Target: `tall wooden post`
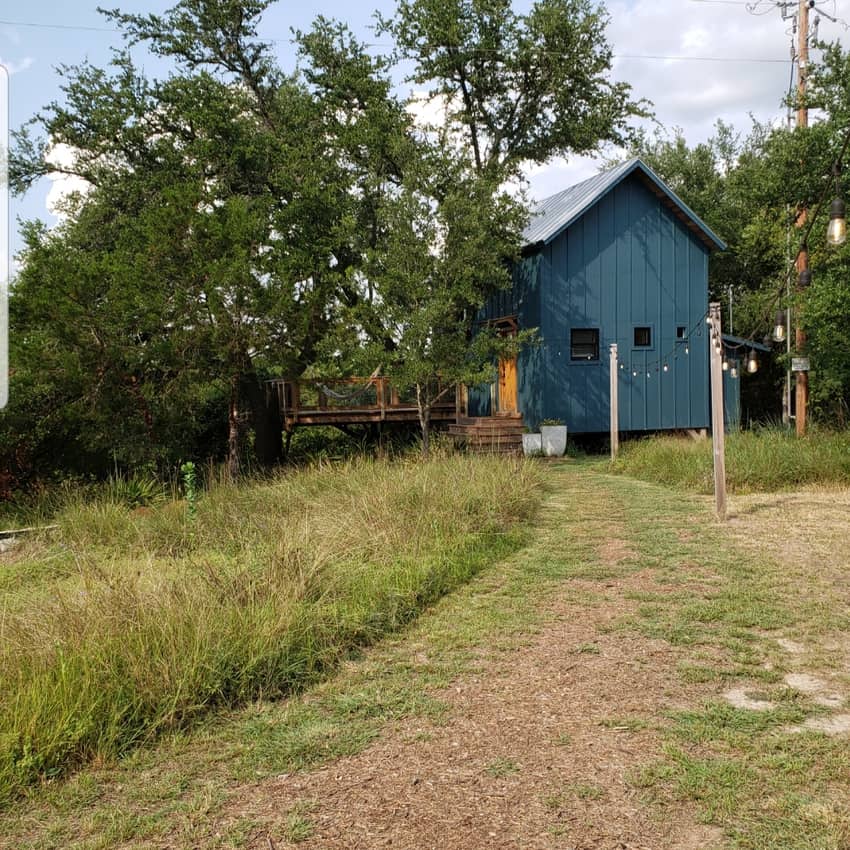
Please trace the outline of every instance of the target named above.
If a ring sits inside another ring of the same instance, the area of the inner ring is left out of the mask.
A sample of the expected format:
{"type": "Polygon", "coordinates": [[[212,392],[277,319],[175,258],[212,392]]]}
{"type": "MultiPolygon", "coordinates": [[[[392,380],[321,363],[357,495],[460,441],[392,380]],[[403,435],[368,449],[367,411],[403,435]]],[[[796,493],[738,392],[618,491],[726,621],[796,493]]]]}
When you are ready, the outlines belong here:
{"type": "Polygon", "coordinates": [[[719,302],[712,302],[709,306],[710,340],[710,373],[712,433],[716,511],[719,519],[726,520],[725,438],[722,357],[721,306],[719,302]]]}
{"type": "MultiPolygon", "coordinates": [[[[798,73],[797,88],[797,127],[808,127],[807,84],[809,52],[809,0],[799,0],[797,25],[798,31],[797,69],[798,73]]],[[[807,412],[809,393],[808,372],[797,372],[796,377],[795,406],[797,436],[804,436],[807,428],[807,412]]],[[[800,288],[798,283],[798,304],[796,314],[796,331],[795,348],[798,355],[804,354],[806,346],[806,336],[801,324],[800,297],[800,288]]],[[[809,267],[807,246],[803,244],[797,259],[797,269],[798,275],[809,267]]],[[[795,225],[801,229],[806,226],[808,211],[804,205],[800,210],[795,225]]]]}
{"type": "MultiPolygon", "coordinates": [[[[800,250],[797,260],[798,281],[796,289],[797,296],[795,351],[798,356],[802,356],[805,352],[807,341],[805,331],[802,326],[801,313],[801,303],[804,290],[800,283],[801,273],[808,270],[808,247],[804,245],[800,250]]],[[[807,412],[809,392],[808,381],[808,372],[804,371],[796,371],[795,410],[796,435],[800,437],[805,436],[807,428],[807,412]]]]}
{"type": "Polygon", "coordinates": [[[614,343],[610,345],[610,435],[611,457],[612,461],[616,459],[619,447],[619,427],[618,404],[618,345],[614,343]]]}

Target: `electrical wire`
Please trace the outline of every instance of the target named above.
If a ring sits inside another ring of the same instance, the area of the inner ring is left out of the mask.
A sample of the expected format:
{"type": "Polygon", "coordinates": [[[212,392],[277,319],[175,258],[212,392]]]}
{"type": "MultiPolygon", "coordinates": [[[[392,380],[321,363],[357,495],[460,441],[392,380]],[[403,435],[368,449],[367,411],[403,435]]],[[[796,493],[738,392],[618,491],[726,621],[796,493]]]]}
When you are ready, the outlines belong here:
{"type": "MultiPolygon", "coordinates": [[[[765,57],[746,57],[698,56],[655,54],[636,54],[612,53],[612,58],[632,60],[667,61],[684,61],[775,64],[784,63],[785,59],[765,57]]],[[[82,31],[112,33],[122,33],[121,28],[113,28],[65,24],[4,20],[0,19],[0,25],[26,27],[40,29],[56,29],[66,31],[82,31]]],[[[566,54],[552,51],[538,51],[538,55],[556,59],[569,58],[566,54]]],[[[366,42],[363,46],[369,48],[383,48],[392,49],[394,45],[387,43],[366,42]]],[[[499,53],[498,48],[488,49],[477,48],[467,52],[475,54],[499,53]]],[[[260,38],[269,43],[282,43],[292,39],[260,38]]],[[[692,0],[692,2],[721,2],[721,0],[692,0]]],[[[740,0],[722,0],[722,2],[737,3],[740,0]]]]}
{"type": "Polygon", "coordinates": [[[51,29],[115,33],[121,32],[120,28],[113,28],[53,23],[52,24],[46,23],[0,20],[0,25],[9,26],[16,26],[40,29],[51,29]]]}

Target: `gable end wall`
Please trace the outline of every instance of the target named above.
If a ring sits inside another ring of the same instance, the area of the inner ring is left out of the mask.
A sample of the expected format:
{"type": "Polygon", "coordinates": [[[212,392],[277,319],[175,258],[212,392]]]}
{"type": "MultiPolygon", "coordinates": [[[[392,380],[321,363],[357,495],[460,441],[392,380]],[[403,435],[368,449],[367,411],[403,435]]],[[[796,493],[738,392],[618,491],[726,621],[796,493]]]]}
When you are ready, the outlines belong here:
{"type": "Polygon", "coordinates": [[[620,430],[626,431],[703,428],[709,425],[708,352],[706,327],[702,319],[707,308],[708,252],[702,243],[635,176],[622,182],[536,255],[523,260],[524,276],[534,276],[535,284],[524,288],[538,297],[539,308],[520,310],[522,325],[540,327],[541,347],[524,354],[519,363],[519,404],[527,423],[535,427],[540,418],[561,418],[573,433],[608,432],[609,422],[608,345],[617,341],[623,369],[619,371],[620,430]],[[573,328],[600,329],[600,359],[594,363],[570,360],[570,333],[573,328]],[[652,330],[652,348],[633,348],[635,325],[648,325],[652,330]],[[684,326],[691,335],[687,342],[676,341],[677,326],[684,326]]]}

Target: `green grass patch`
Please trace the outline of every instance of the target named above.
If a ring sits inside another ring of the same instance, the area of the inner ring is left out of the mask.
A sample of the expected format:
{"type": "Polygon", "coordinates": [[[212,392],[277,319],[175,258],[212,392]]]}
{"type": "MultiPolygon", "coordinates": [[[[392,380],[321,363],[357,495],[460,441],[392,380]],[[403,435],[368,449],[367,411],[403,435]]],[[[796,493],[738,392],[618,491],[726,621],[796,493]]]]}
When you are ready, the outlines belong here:
{"type": "Polygon", "coordinates": [[[194,522],[179,500],[134,511],[111,500],[68,506],[57,518],[62,529],[53,541],[36,541],[8,566],[6,613],[0,624],[0,800],[7,801],[34,782],[55,777],[87,762],[118,757],[156,736],[193,725],[211,709],[291,693],[324,676],[353,651],[402,626],[444,594],[461,585],[493,559],[516,548],[521,538],[516,530],[538,505],[540,476],[531,464],[483,458],[448,458],[429,462],[350,462],[240,486],[213,486],[199,502],[194,522]],[[15,575],[24,580],[12,591],[15,575]]]}
{"type": "Polygon", "coordinates": [[[513,760],[505,757],[501,757],[496,759],[485,767],[485,772],[489,775],[495,778],[505,778],[519,772],[520,768],[519,764],[513,760]]]}
{"type": "MultiPolygon", "coordinates": [[[[741,850],[842,850],[850,845],[850,810],[847,805],[850,756],[845,737],[791,731],[805,720],[828,712],[809,698],[781,684],[790,659],[777,651],[776,637],[800,633],[813,648],[842,635],[843,585],[818,573],[822,566],[811,563],[795,570],[754,549],[744,549],[715,522],[707,502],[634,479],[656,477],[654,472],[638,473],[624,466],[618,469],[636,476],[599,478],[625,506],[626,540],[655,571],[656,584],[674,592],[630,594],[639,608],[610,625],[610,631],[635,632],[670,643],[678,654],[677,671],[682,682],[707,695],[696,707],[657,718],[665,757],[633,771],[628,778],[647,798],[662,807],[694,803],[702,820],[722,828],[731,847],[741,850]],[[774,704],[770,711],[745,711],[725,702],[719,693],[734,684],[774,704]],[[800,599],[799,581],[806,581],[807,598],[800,599]]],[[[773,434],[739,434],[730,439],[734,449],[754,447],[752,470],[740,489],[793,486],[796,474],[807,483],[842,483],[848,460],[831,458],[830,451],[845,451],[845,435],[816,435],[801,442],[773,434]],[[823,459],[804,456],[816,451],[821,436],[828,445],[823,459]],[[790,470],[773,477],[777,470],[787,461],[790,470]],[[836,470],[822,468],[838,462],[836,470]]],[[[687,458],[707,453],[699,462],[710,472],[710,443],[654,439],[634,445],[635,457],[657,450],[657,469],[670,476],[669,483],[681,484],[698,465],[687,458]],[[684,470],[677,469],[681,450],[684,470]]],[[[769,519],[763,517],[761,530],[772,535],[783,531],[765,527],[769,519]]],[[[818,521],[813,511],[805,521],[818,521]]],[[[686,480],[695,489],[695,477],[686,480]]]]}
{"type": "MultiPolygon", "coordinates": [[[[789,727],[828,711],[780,684],[788,666],[774,639],[793,636],[808,645],[843,635],[835,580],[809,581],[810,599],[800,605],[799,577],[768,558],[741,549],[714,520],[708,501],[623,476],[606,475],[607,461],[583,461],[545,468],[547,502],[539,515],[534,544],[518,550],[510,540],[488,553],[514,552],[436,603],[411,626],[348,658],[336,676],[326,677],[294,699],[252,702],[232,711],[208,712],[184,732],[169,728],[155,746],[137,748],[125,758],[28,792],[30,799],[9,808],[0,831],[0,845],[19,848],[98,847],[103,823],[128,844],[219,847],[261,842],[266,828],[277,843],[290,839],[285,809],[274,827],[237,824],[214,836],[216,805],[232,813],[226,798],[235,789],[237,805],[246,786],[355,753],[389,730],[411,743],[439,736],[448,715],[436,692],[460,676],[511,664],[511,655],[551,614],[551,602],[585,605],[600,613],[632,578],[640,589],[622,593],[629,605],[598,619],[600,633],[621,635],[625,646],[638,633],[673,645],[645,662],[665,664],[674,684],[664,709],[638,716],[623,704],[599,720],[599,734],[635,733],[635,745],[652,743],[653,763],[635,766],[628,778],[661,818],[666,808],[696,812],[697,817],[722,828],[728,846],[742,850],[843,850],[850,845],[848,807],[850,752],[845,738],[789,731],[789,727]],[[772,711],[749,713],[726,704],[721,693],[734,686],[772,701],[772,711]],[[635,554],[625,562],[600,568],[608,541],[615,538],[635,554]]],[[[550,810],[605,807],[610,791],[590,783],[559,785],[537,798],[550,810]]],[[[503,758],[495,747],[481,763],[482,779],[494,773],[522,786],[527,765],[503,758]]],[[[569,664],[599,664],[592,648],[607,644],[588,636],[570,646],[569,664]]],[[[242,546],[236,528],[215,556],[226,566],[242,546]]],[[[151,545],[150,565],[195,562],[191,554],[167,556],[151,545]]],[[[552,729],[551,747],[574,747],[572,728],[552,729]]],[[[47,585],[70,589],[77,580],[74,571],[55,575],[47,585]]],[[[123,556],[114,555],[113,574],[129,571],[123,556]]],[[[293,810],[311,828],[310,810],[293,810]]],[[[561,823],[551,826],[552,835],[567,829],[561,823]]],[[[506,536],[492,533],[488,547],[506,536]]]]}
{"type": "MultiPolygon", "coordinates": [[[[829,432],[814,430],[803,440],[783,429],[764,429],[756,431],[744,431],[728,434],[726,438],[726,469],[728,490],[739,493],[786,490],[806,485],[850,485],[850,432],[829,432]]],[[[644,480],[706,494],[713,492],[713,457],[711,440],[694,440],[686,437],[654,436],[623,443],[619,456],[612,466],[615,472],[644,480]]]]}

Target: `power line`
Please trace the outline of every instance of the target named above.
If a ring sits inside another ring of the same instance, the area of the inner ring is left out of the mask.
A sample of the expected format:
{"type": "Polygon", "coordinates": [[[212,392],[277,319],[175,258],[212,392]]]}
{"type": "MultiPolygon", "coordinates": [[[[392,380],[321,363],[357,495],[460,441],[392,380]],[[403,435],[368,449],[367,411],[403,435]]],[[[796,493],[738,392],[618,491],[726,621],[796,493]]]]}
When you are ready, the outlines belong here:
{"type": "Polygon", "coordinates": [[[41,29],[51,29],[116,33],[122,32],[117,28],[110,28],[80,25],[54,24],[31,22],[0,20],[0,25],[25,27],[41,29]]]}
{"type": "MultiPolygon", "coordinates": [[[[787,61],[786,59],[763,57],[739,57],[671,55],[663,54],[636,54],[612,53],[613,58],[630,60],[673,61],[683,61],[743,63],[781,64],[787,61]]],[[[67,31],[82,31],[112,33],[122,33],[121,28],[114,28],[67,24],[0,20],[0,25],[26,27],[38,29],[55,29],[67,31]]],[[[748,5],[742,0],[691,0],[691,2],[716,3],[725,3],[739,5],[748,5]]],[[[539,55],[558,59],[566,58],[565,54],[548,51],[540,51],[539,55]]],[[[393,48],[392,44],[374,43],[365,43],[364,47],[375,48],[393,48]]],[[[279,44],[283,40],[271,38],[266,39],[261,37],[261,40],[279,44]]],[[[472,53],[499,52],[495,49],[489,51],[477,48],[472,53]]]]}
{"type": "MultiPolygon", "coordinates": [[[[640,59],[686,61],[723,62],[744,62],[753,63],[784,64],[788,61],[787,58],[780,59],[756,57],[724,57],[702,56],[665,55],[657,54],[620,54],[614,53],[613,57],[623,59],[640,59]]],[[[694,2],[707,2],[707,0],[694,0],[694,2]]]]}

